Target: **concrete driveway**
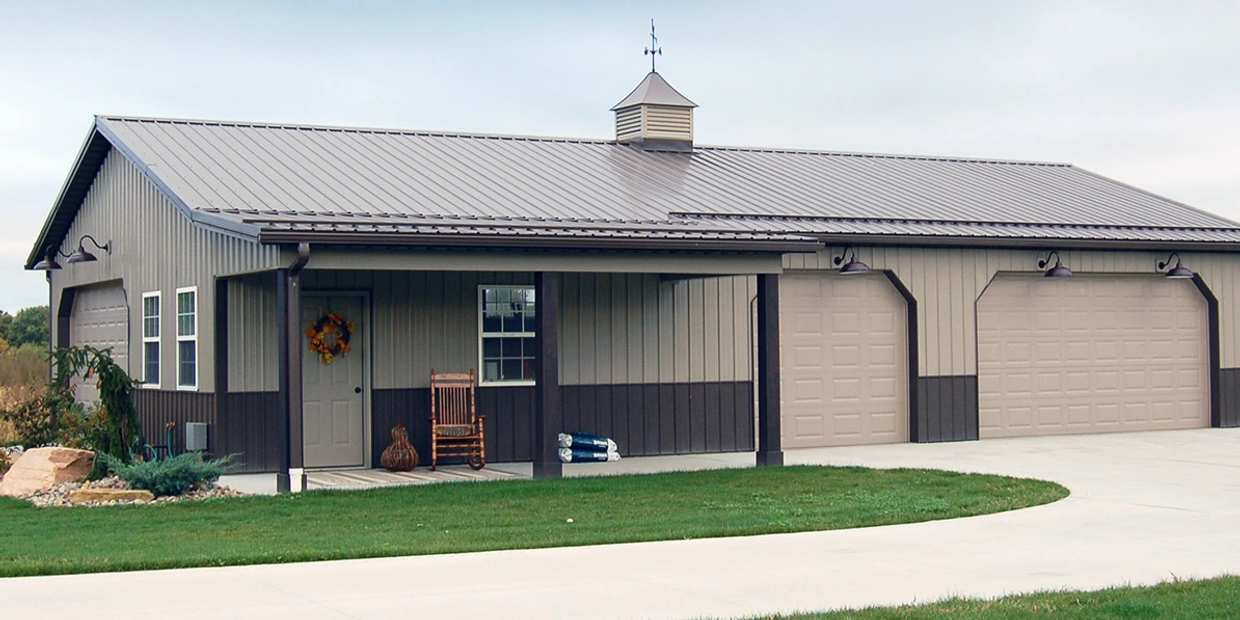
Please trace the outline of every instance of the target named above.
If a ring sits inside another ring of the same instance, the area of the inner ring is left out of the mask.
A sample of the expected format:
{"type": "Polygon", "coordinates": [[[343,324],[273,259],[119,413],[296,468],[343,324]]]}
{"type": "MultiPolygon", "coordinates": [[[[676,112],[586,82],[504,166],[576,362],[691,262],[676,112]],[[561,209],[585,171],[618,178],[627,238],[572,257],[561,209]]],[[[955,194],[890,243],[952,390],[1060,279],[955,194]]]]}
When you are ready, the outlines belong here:
{"type": "Polygon", "coordinates": [[[788,453],[789,462],[937,468],[1020,475],[1059,481],[1072,489],[1072,497],[1051,505],[995,515],[929,523],[827,532],[570,548],[248,567],[0,580],[0,605],[12,616],[87,615],[100,618],[272,618],[445,617],[729,617],[769,612],[929,601],[951,595],[990,596],[1041,589],[1098,587],[1240,572],[1240,430],[1207,430],[812,450],[788,453]]]}

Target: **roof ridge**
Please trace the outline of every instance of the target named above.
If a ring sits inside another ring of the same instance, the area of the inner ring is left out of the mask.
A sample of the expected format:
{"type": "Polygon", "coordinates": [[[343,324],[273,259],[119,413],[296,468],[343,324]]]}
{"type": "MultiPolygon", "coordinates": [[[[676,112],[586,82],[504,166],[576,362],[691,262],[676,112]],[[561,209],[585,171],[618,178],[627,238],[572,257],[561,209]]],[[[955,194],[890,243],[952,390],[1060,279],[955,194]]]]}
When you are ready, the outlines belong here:
{"type": "Polygon", "coordinates": [[[437,137],[504,140],[517,140],[564,143],[609,144],[617,144],[614,140],[565,136],[552,136],[436,130],[428,130],[376,127],[298,123],[286,123],[255,121],[236,121],[213,119],[202,119],[113,115],[96,115],[96,118],[108,121],[194,125],[316,131],[368,134],[386,134],[437,137]]]}
{"type": "Polygon", "coordinates": [[[1217,226],[1183,226],[1107,224],[1101,223],[1048,223],[1005,221],[928,219],[919,218],[850,217],[789,214],[755,214],[733,213],[687,212],[671,212],[668,217],[692,219],[767,220],[852,222],[919,224],[935,224],[1018,227],[1085,228],[1154,230],[1234,231],[1240,230],[1240,223],[1233,227],[1217,226]]]}
{"type": "MultiPolygon", "coordinates": [[[[487,133],[444,130],[433,130],[275,122],[136,116],[101,114],[97,118],[111,121],[197,125],[339,132],[365,134],[383,134],[492,140],[515,140],[556,143],[571,143],[624,146],[612,139],[522,134],[487,133]]],[[[694,150],[751,152],[921,161],[933,161],[984,164],[1040,166],[1074,168],[1072,163],[1013,159],[889,153],[792,148],[741,146],[733,145],[695,145],[694,150]]]]}

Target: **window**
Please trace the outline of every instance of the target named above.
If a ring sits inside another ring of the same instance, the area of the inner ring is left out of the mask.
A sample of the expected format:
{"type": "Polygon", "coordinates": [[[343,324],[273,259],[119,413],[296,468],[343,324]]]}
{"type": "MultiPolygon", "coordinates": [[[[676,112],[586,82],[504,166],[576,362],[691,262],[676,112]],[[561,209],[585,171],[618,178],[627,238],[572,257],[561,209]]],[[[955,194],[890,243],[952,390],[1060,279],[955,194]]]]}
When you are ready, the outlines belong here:
{"type": "Polygon", "coordinates": [[[530,384],[534,383],[537,352],[535,291],[531,286],[480,286],[479,290],[480,354],[481,380],[483,384],[506,384],[517,383],[530,384]]]}
{"type": "Polygon", "coordinates": [[[160,377],[161,343],[160,339],[161,327],[161,292],[148,292],[142,294],[142,348],[144,376],[143,386],[158,388],[161,382],[160,377]]]}
{"type": "Polygon", "coordinates": [[[197,361],[197,287],[177,288],[176,295],[177,372],[177,389],[196,389],[198,384],[197,361]]]}

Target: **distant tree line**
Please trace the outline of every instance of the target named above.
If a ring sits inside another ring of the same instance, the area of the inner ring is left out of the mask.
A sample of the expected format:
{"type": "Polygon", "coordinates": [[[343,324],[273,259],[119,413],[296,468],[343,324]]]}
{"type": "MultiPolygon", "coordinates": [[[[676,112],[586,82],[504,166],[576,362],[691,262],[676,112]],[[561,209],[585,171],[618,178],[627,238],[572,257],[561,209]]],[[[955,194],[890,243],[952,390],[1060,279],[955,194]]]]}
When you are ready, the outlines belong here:
{"type": "Polygon", "coordinates": [[[12,347],[19,347],[25,345],[32,345],[42,348],[46,348],[50,340],[49,325],[49,306],[35,306],[23,309],[12,315],[0,309],[0,339],[12,347]]]}

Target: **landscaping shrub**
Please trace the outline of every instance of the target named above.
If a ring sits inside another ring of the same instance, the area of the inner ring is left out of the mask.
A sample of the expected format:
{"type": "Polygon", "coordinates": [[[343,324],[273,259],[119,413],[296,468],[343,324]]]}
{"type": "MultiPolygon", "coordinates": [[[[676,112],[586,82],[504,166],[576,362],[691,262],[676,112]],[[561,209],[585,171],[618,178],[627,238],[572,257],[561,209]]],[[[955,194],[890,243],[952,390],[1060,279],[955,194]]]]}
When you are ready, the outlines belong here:
{"type": "Polygon", "coordinates": [[[217,459],[205,460],[197,453],[186,453],[168,459],[136,462],[126,464],[107,454],[98,454],[97,461],[103,461],[106,470],[128,483],[131,488],[148,490],[157,496],[181,495],[204,483],[216,481],[227,469],[233,460],[231,456],[217,459]]]}
{"type": "MultiPolygon", "coordinates": [[[[140,451],[143,444],[138,417],[131,393],[138,383],[128,376],[127,372],[112,360],[109,349],[98,349],[88,346],[76,346],[54,350],[50,359],[56,374],[48,386],[47,403],[54,429],[61,429],[60,419],[65,418],[68,425],[76,421],[68,417],[74,415],[75,401],[71,378],[80,376],[86,381],[94,381],[99,393],[98,408],[85,419],[80,427],[85,433],[81,442],[99,455],[108,455],[122,463],[130,463],[140,451]]],[[[97,458],[91,477],[96,479],[104,472],[102,459],[97,458]]]]}
{"type": "Polygon", "coordinates": [[[19,444],[29,448],[42,446],[56,443],[57,437],[52,407],[48,400],[48,393],[45,387],[17,386],[7,386],[0,389],[0,421],[9,435],[0,444],[19,444]]]}

